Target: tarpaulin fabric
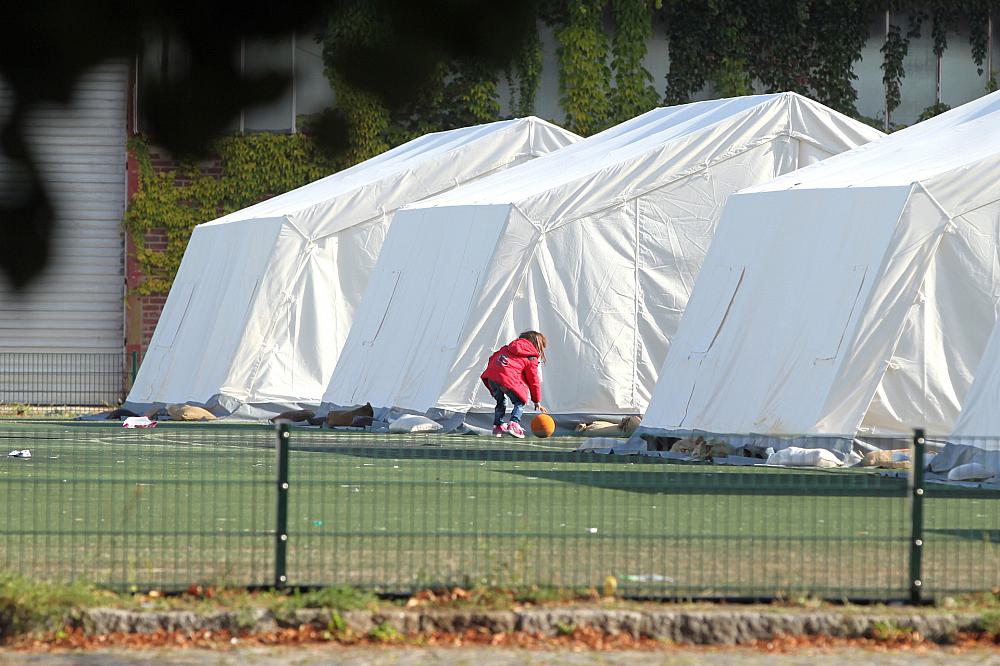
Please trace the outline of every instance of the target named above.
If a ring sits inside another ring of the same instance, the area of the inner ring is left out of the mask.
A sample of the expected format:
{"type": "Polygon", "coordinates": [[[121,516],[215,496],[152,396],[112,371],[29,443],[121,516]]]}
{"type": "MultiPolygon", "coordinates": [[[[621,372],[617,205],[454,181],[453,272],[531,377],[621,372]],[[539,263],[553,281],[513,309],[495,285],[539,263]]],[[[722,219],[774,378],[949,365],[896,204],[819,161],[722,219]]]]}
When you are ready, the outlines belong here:
{"type": "Polygon", "coordinates": [[[835,157],[736,194],[726,204],[714,242],[660,374],[661,378],[637,435],[697,432],[774,435],[909,435],[916,426],[941,434],[951,430],[995,321],[1000,289],[997,236],[1000,229],[1000,95],[992,94],[934,118],[835,157]]]}
{"type": "Polygon", "coordinates": [[[597,415],[632,414],[644,411],[672,336],[710,244],[723,203],[732,192],[870,141],[882,133],[794,93],[706,101],[654,110],[537,160],[399,210],[323,401],[326,406],[364,403],[419,412],[466,412],[492,407],[478,377],[490,353],[525,329],[539,330],[548,337],[547,362],[541,367],[546,407],[555,413],[597,415]]]}
{"type": "Polygon", "coordinates": [[[148,405],[187,402],[217,406],[251,416],[265,416],[295,407],[318,406],[354,318],[394,213],[400,207],[536,158],[577,141],[579,137],[542,120],[530,117],[428,134],[343,171],[195,228],[149,347],[126,404],[140,409],[148,405]]]}

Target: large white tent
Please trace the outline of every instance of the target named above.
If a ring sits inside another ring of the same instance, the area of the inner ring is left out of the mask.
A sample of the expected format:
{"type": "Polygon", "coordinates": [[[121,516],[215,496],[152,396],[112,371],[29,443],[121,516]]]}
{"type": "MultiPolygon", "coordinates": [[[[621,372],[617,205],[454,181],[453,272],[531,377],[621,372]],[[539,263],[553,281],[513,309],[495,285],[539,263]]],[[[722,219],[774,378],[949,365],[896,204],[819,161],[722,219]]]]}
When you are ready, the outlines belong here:
{"type": "Polygon", "coordinates": [[[557,150],[578,140],[577,136],[537,118],[528,117],[425,135],[362,163],[292,191],[199,226],[194,231],[126,405],[137,409],[152,404],[193,402],[253,416],[292,406],[317,405],[334,367],[396,208],[557,150]]]}
{"type": "Polygon", "coordinates": [[[1000,284],[997,237],[1000,230],[1000,94],[995,93],[862,147],[731,197],[667,359],[640,432],[793,435],[873,436],[907,434],[920,425],[938,433],[950,431],[996,319],[1000,284]]]}
{"type": "MultiPolygon", "coordinates": [[[[946,472],[961,464],[980,463],[995,475],[1000,478],[1000,324],[994,328],[975,374],[973,384],[964,401],[947,446],[931,463],[932,471],[946,472]]],[[[932,436],[941,434],[932,432],[932,436]]]]}
{"type": "Polygon", "coordinates": [[[554,413],[601,415],[634,413],[645,408],[670,341],[711,240],[721,208],[729,193],[873,140],[882,134],[802,96],[789,93],[707,101],[651,111],[582,141],[536,163],[521,166],[399,211],[323,402],[329,407],[364,403],[416,412],[464,414],[486,406],[487,395],[478,378],[490,352],[529,327],[549,336],[542,402],[554,413]]]}

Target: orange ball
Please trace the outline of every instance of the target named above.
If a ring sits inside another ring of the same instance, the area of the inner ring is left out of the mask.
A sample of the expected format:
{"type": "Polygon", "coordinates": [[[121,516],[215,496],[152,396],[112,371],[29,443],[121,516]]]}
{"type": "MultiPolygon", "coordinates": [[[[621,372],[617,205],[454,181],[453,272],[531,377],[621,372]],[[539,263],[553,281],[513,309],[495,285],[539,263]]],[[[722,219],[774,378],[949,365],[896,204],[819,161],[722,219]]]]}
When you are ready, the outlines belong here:
{"type": "Polygon", "coordinates": [[[530,426],[534,436],[541,438],[546,438],[551,436],[555,430],[555,423],[552,417],[545,413],[540,413],[532,419],[530,426]]]}

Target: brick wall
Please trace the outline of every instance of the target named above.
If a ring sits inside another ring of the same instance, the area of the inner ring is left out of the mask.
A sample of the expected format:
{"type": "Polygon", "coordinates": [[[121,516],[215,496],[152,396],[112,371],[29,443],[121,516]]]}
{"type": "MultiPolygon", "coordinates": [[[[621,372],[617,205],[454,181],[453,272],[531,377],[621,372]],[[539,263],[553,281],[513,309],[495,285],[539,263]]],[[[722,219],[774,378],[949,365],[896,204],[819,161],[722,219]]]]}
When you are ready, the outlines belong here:
{"type": "MultiPolygon", "coordinates": [[[[133,290],[145,279],[136,260],[134,239],[127,238],[127,282],[129,289],[127,298],[126,337],[127,368],[131,369],[132,357],[134,353],[140,363],[144,357],[166,300],[166,295],[138,296],[133,290]]],[[[181,170],[180,163],[161,148],[150,146],[150,162],[155,172],[160,173],[172,171],[176,173],[176,184],[188,184],[189,180],[181,170]]],[[[154,250],[165,250],[167,242],[165,230],[161,228],[153,228],[144,235],[143,243],[146,248],[154,250]]],[[[128,191],[130,201],[138,187],[138,166],[131,153],[128,158],[128,191]]],[[[212,158],[198,164],[202,173],[218,178],[222,175],[221,161],[217,158],[212,158]]]]}

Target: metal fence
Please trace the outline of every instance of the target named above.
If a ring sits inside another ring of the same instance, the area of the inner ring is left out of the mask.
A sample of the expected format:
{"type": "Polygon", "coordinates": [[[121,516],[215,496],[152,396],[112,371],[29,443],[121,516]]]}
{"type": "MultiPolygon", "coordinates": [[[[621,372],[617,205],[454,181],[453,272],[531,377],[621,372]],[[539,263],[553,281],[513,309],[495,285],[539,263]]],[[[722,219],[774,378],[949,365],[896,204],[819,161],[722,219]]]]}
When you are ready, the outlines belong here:
{"type": "Polygon", "coordinates": [[[70,353],[0,352],[0,404],[97,406],[117,404],[124,398],[124,360],[122,352],[99,353],[70,353]]]}
{"type": "Polygon", "coordinates": [[[124,430],[117,425],[64,423],[0,425],[9,451],[31,450],[31,458],[7,457],[0,474],[0,568],[38,579],[82,579],[117,589],[184,589],[193,583],[238,586],[308,586],[349,585],[398,594],[439,586],[598,588],[612,575],[623,595],[678,598],[799,597],[898,599],[991,590],[1000,584],[1000,492],[991,488],[928,484],[907,473],[851,469],[822,470],[678,463],[646,456],[617,456],[573,451],[580,439],[524,440],[425,435],[399,436],[296,430],[285,437],[264,426],[161,424],[156,430],[124,430]]]}

